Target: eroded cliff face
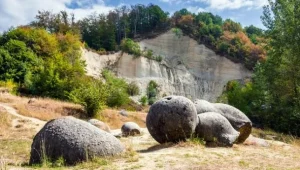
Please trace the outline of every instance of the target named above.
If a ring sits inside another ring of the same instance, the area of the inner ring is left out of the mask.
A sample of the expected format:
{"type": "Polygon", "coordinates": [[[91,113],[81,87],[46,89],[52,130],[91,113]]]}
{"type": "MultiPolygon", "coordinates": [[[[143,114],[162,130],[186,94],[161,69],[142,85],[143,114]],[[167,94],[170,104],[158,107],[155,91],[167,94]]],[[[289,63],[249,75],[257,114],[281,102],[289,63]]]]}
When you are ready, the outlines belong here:
{"type": "Polygon", "coordinates": [[[87,67],[87,74],[96,77],[98,77],[103,68],[108,67],[112,69],[118,76],[123,78],[130,82],[134,81],[138,84],[141,90],[141,95],[136,97],[136,100],[141,96],[146,94],[147,84],[152,80],[156,81],[160,87],[160,95],[182,95],[192,99],[199,98],[214,102],[221,94],[226,83],[231,80],[239,79],[243,79],[251,76],[251,72],[238,63],[234,63],[226,58],[215,54],[214,52],[203,45],[199,45],[196,41],[186,36],[178,37],[170,31],[153,39],[144,40],[139,44],[143,50],[144,48],[153,50],[154,54],[163,56],[164,60],[160,63],[159,62],[142,57],[134,59],[133,56],[126,54],[118,53],[111,55],[100,56],[94,53],[84,50],[83,57],[86,61],[87,67]]]}

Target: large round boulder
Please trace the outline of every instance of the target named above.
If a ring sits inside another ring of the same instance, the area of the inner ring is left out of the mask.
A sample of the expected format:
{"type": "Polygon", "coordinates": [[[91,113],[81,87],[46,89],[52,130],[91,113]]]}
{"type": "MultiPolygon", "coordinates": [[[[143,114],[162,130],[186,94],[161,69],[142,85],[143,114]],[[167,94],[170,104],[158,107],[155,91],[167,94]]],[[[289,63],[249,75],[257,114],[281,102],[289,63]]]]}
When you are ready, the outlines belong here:
{"type": "Polygon", "coordinates": [[[88,120],[89,123],[99,128],[100,129],[110,133],[110,131],[111,131],[109,126],[103,122],[99,120],[95,119],[92,119],[88,120]]]}
{"type": "Polygon", "coordinates": [[[127,122],[121,127],[122,135],[122,136],[126,137],[130,136],[134,136],[140,134],[141,134],[141,129],[138,124],[137,124],[133,122],[127,122]]]}
{"type": "Polygon", "coordinates": [[[55,161],[61,157],[65,160],[67,164],[73,164],[96,157],[106,156],[110,156],[118,154],[124,151],[124,147],[119,140],[112,135],[94,126],[87,122],[71,117],[65,117],[49,121],[37,134],[34,138],[31,148],[31,155],[29,165],[42,163],[45,157],[51,161],[55,161]]]}
{"type": "Polygon", "coordinates": [[[169,96],[163,98],[155,103],[151,106],[148,114],[146,120],[146,125],[150,133],[155,140],[160,143],[184,141],[191,136],[194,132],[197,122],[197,114],[196,109],[192,101],[184,97],[180,96],[169,96]]]}
{"type": "Polygon", "coordinates": [[[197,112],[197,114],[199,114],[209,112],[218,112],[218,109],[215,108],[212,103],[209,102],[205,100],[196,99],[194,102],[197,112]]]}
{"type": "Polygon", "coordinates": [[[222,115],[230,122],[234,129],[240,132],[239,139],[238,137],[237,143],[242,143],[248,138],[251,133],[252,129],[252,123],[248,117],[242,112],[236,108],[232,106],[226,104],[218,103],[214,103],[213,105],[217,110],[218,108],[218,113],[220,113],[222,115]]]}
{"type": "Polygon", "coordinates": [[[225,117],[218,113],[210,112],[206,112],[208,113],[203,113],[198,115],[198,123],[195,131],[195,135],[200,138],[202,138],[207,142],[215,142],[219,145],[224,146],[232,146],[239,136],[239,132],[238,132],[232,127],[230,123],[225,117]]]}

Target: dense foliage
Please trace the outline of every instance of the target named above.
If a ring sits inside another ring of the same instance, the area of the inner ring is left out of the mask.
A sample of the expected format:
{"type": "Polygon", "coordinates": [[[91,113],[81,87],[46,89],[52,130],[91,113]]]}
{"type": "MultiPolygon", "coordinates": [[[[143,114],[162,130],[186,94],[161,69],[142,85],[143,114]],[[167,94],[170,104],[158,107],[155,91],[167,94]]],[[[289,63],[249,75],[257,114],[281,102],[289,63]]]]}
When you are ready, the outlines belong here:
{"type": "Polygon", "coordinates": [[[127,84],[124,80],[116,78],[113,74],[107,71],[103,73],[103,81],[90,78],[85,75],[85,65],[81,59],[81,51],[82,45],[79,35],[71,32],[59,33],[50,33],[44,29],[40,28],[24,27],[20,27],[6,32],[0,37],[0,78],[1,86],[9,86],[11,84],[18,84],[18,91],[27,94],[55,98],[65,100],[70,100],[77,103],[82,104],[87,112],[88,116],[93,116],[106,105],[111,107],[125,105],[130,101],[129,94],[136,94],[138,90],[136,86],[127,84]]]}
{"type": "MultiPolygon", "coordinates": [[[[262,18],[262,20],[267,29],[266,35],[269,40],[267,52],[267,60],[257,65],[255,69],[255,74],[253,79],[253,83],[247,83],[246,86],[241,86],[239,83],[235,82],[228,84],[227,98],[229,103],[234,105],[242,110],[250,116],[255,121],[265,126],[270,127],[276,130],[300,136],[300,61],[300,37],[299,39],[300,31],[299,27],[300,23],[300,1],[284,1],[278,0],[276,1],[269,1],[269,5],[264,7],[264,12],[262,18]]],[[[261,30],[248,29],[247,33],[256,35],[261,33],[261,30]]]]}
{"type": "Polygon", "coordinates": [[[48,11],[40,11],[36,17],[36,21],[32,22],[30,26],[41,27],[53,33],[62,33],[71,32],[79,35],[87,47],[91,48],[101,54],[106,54],[107,51],[116,51],[121,50],[137,56],[145,56],[150,59],[161,61],[162,56],[156,56],[148,50],[143,51],[134,40],[139,40],[143,38],[153,37],[173,27],[177,27],[173,31],[179,38],[184,34],[188,35],[203,44],[234,61],[244,63],[247,68],[253,69],[257,61],[265,60],[266,54],[262,47],[265,46],[266,40],[264,36],[264,31],[252,25],[244,28],[239,24],[229,19],[224,20],[219,16],[206,12],[201,12],[197,14],[193,14],[186,9],[178,10],[171,18],[168,12],[164,12],[159,6],[153,4],[145,5],[138,4],[130,7],[126,6],[120,7],[110,11],[107,15],[94,13],[87,17],[75,22],[75,18],[73,14],[68,15],[64,10],[56,15],[48,11]]]}
{"type": "MultiPolygon", "coordinates": [[[[266,53],[263,48],[265,39],[264,36],[264,32],[260,29],[252,25],[243,29],[241,25],[229,19],[224,21],[220,16],[205,12],[201,12],[197,14],[194,14],[185,9],[176,12],[175,13],[172,18],[174,25],[181,29],[186,34],[198,41],[213,49],[222,55],[226,56],[230,59],[237,62],[243,62],[248,69],[253,69],[257,61],[261,61],[265,60],[266,53]]],[[[180,32],[178,30],[174,30],[179,36],[180,32]]]]}

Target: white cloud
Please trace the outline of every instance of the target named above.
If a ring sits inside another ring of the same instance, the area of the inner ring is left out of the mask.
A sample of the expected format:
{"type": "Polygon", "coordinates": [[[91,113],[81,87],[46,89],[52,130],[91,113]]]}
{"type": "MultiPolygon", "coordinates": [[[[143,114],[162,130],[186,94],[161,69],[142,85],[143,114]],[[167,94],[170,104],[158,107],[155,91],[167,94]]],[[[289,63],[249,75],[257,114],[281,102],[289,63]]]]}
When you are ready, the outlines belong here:
{"type": "Polygon", "coordinates": [[[239,9],[243,7],[254,8],[260,8],[265,5],[268,4],[268,0],[193,0],[196,2],[202,2],[210,6],[207,8],[220,10],[229,9],[239,9]]]}
{"type": "Polygon", "coordinates": [[[193,13],[198,14],[200,12],[207,12],[207,10],[203,8],[196,6],[190,6],[186,8],[187,10],[193,13]]]}
{"type": "Polygon", "coordinates": [[[107,13],[115,7],[106,6],[103,0],[91,1],[93,0],[76,0],[72,2],[75,3],[79,6],[88,5],[88,8],[81,8],[73,9],[67,8],[66,4],[71,4],[72,0],[0,0],[0,32],[4,31],[13,26],[24,25],[34,20],[34,18],[38,11],[47,10],[51,11],[55,13],[64,10],[68,12],[71,12],[75,14],[76,19],[80,19],[94,12],[101,13],[107,13]]]}
{"type": "MultiPolygon", "coordinates": [[[[161,0],[159,1],[164,2],[172,4],[179,4],[183,2],[183,0],[161,0]]],[[[185,3],[187,2],[186,0],[185,3]]]]}
{"type": "Polygon", "coordinates": [[[260,8],[265,5],[268,4],[268,0],[185,0],[187,1],[179,0],[159,0],[163,2],[177,4],[182,3],[186,4],[195,3],[203,3],[207,5],[208,5],[205,9],[221,10],[228,9],[239,9],[245,7],[252,9],[253,8],[260,8]]]}

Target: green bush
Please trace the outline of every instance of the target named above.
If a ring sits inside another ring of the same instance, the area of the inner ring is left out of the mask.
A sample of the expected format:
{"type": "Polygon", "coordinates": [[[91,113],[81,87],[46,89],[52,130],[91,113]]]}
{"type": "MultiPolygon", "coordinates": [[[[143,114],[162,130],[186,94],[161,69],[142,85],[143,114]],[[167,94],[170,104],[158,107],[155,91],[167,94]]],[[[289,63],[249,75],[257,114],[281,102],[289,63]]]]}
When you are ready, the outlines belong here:
{"type": "Polygon", "coordinates": [[[155,60],[159,62],[161,62],[163,59],[164,58],[160,55],[159,55],[155,57],[155,60]]]}
{"type": "Polygon", "coordinates": [[[134,96],[139,94],[140,93],[140,89],[139,88],[135,82],[131,82],[129,85],[128,83],[127,92],[130,96],[134,96]]]}
{"type": "Polygon", "coordinates": [[[144,54],[145,57],[149,59],[153,59],[153,50],[146,50],[144,54]]]}
{"type": "Polygon", "coordinates": [[[78,88],[72,91],[69,95],[69,99],[74,102],[83,105],[86,112],[89,117],[94,117],[97,113],[97,112],[105,107],[106,102],[108,95],[107,86],[100,81],[98,80],[92,80],[91,82],[85,83],[78,88]]]}
{"type": "Polygon", "coordinates": [[[136,57],[138,57],[142,55],[142,52],[140,48],[139,44],[128,38],[124,39],[123,39],[121,43],[121,50],[124,52],[128,52],[126,53],[131,54],[135,56],[136,57]]]}
{"type": "Polygon", "coordinates": [[[128,85],[125,80],[118,78],[109,71],[108,70],[104,70],[102,73],[102,75],[107,85],[109,94],[107,98],[107,105],[111,107],[113,107],[125,105],[129,103],[130,101],[128,91],[128,85]]]}
{"type": "Polygon", "coordinates": [[[156,102],[156,98],[154,97],[152,97],[148,99],[148,104],[151,105],[155,103],[156,102]]]}
{"type": "Polygon", "coordinates": [[[157,98],[157,94],[159,93],[158,89],[158,85],[155,81],[151,80],[148,85],[147,90],[148,104],[151,105],[155,102],[157,98]]]}
{"type": "Polygon", "coordinates": [[[183,33],[181,29],[177,28],[172,28],[172,32],[179,38],[181,38],[183,35],[183,33]]]}
{"type": "Polygon", "coordinates": [[[145,106],[147,105],[148,100],[147,96],[143,96],[143,98],[142,96],[140,100],[139,100],[142,105],[145,106]]]}

